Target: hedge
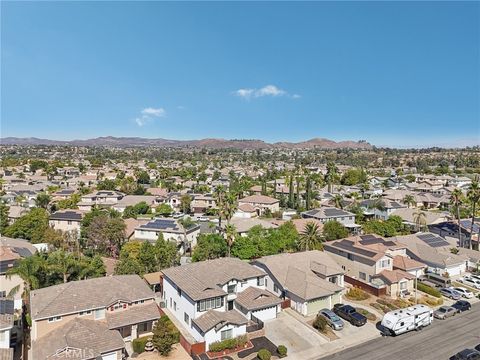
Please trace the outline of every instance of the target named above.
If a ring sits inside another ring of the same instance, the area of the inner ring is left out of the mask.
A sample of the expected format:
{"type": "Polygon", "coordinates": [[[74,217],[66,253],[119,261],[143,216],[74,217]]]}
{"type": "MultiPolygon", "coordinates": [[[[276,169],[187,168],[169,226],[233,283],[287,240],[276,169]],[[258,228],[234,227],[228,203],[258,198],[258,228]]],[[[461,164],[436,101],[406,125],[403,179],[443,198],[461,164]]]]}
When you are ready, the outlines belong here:
{"type": "Polygon", "coordinates": [[[232,349],[237,347],[238,346],[242,347],[243,346],[247,343],[248,339],[246,335],[242,335],[235,338],[227,339],[226,339],[222,341],[213,342],[209,347],[209,351],[214,352],[219,352],[228,349],[232,349]]]}
{"type": "Polygon", "coordinates": [[[287,356],[287,347],[283,345],[279,345],[277,348],[277,352],[280,358],[282,358],[287,356]]]}
{"type": "Polygon", "coordinates": [[[271,358],[271,353],[266,349],[262,349],[258,351],[257,356],[260,360],[270,360],[271,358]]]}
{"type": "Polygon", "coordinates": [[[138,354],[144,352],[145,346],[149,338],[147,335],[146,337],[142,337],[134,339],[132,342],[132,347],[134,352],[138,354]]]}
{"type": "Polygon", "coordinates": [[[429,286],[418,282],[417,284],[417,288],[418,290],[428,294],[435,297],[440,298],[442,297],[442,294],[437,290],[429,286]]]}

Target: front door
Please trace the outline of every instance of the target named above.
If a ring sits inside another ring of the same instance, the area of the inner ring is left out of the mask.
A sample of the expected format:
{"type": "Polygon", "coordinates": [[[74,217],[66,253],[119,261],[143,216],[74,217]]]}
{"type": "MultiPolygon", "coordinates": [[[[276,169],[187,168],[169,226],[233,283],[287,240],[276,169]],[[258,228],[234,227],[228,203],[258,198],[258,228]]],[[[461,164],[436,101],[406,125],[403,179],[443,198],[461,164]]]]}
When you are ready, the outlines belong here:
{"type": "Polygon", "coordinates": [[[232,300],[228,301],[227,306],[227,310],[233,310],[234,306],[234,302],[235,301],[232,300]]]}
{"type": "Polygon", "coordinates": [[[131,326],[124,326],[126,327],[122,327],[120,333],[121,331],[122,338],[130,340],[131,336],[131,326]]]}

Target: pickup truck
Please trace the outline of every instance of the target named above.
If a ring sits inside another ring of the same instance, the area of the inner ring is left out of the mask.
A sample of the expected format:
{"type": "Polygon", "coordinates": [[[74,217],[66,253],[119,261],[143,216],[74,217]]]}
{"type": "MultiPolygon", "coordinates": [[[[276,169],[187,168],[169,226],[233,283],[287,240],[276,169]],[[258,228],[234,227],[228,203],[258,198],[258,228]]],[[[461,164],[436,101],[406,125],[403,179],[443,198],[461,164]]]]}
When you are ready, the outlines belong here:
{"type": "Polygon", "coordinates": [[[357,312],[355,308],[349,305],[338,304],[334,304],[333,312],[345,320],[349,322],[353,325],[359,327],[360,327],[366,324],[367,320],[367,318],[361,314],[357,312]]]}

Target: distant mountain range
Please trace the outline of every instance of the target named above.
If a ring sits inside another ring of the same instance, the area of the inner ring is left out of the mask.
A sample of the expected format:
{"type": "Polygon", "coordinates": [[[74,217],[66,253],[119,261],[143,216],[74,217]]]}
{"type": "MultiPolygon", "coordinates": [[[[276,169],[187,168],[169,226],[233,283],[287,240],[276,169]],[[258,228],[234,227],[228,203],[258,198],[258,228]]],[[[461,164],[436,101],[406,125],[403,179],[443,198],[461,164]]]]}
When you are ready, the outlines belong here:
{"type": "Polygon", "coordinates": [[[361,149],[371,149],[372,145],[365,141],[343,141],[337,142],[328,139],[318,138],[296,143],[292,142],[286,142],[268,143],[264,141],[255,139],[248,140],[234,139],[231,140],[210,138],[197,140],[172,140],[159,138],[155,139],[151,139],[136,137],[115,137],[110,136],[90,139],[65,141],[42,139],[32,137],[28,138],[6,137],[0,139],[0,145],[62,145],[85,146],[102,146],[125,147],[183,147],[202,148],[221,149],[225,148],[248,149],[338,149],[342,148],[361,149]]]}

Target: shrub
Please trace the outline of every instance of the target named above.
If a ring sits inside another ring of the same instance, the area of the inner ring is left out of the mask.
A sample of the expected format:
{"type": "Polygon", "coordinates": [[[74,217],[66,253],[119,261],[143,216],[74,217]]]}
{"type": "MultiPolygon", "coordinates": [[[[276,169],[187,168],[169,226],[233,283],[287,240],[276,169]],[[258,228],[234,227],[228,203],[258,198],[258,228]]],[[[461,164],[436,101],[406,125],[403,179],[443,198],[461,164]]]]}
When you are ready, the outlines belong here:
{"type": "Polygon", "coordinates": [[[350,299],[359,301],[368,299],[370,296],[368,293],[361,289],[356,287],[352,287],[354,288],[350,288],[348,292],[345,295],[346,297],[350,299]]]}
{"type": "Polygon", "coordinates": [[[418,290],[428,294],[435,297],[440,298],[442,297],[442,294],[437,290],[427,285],[421,283],[417,283],[417,288],[418,290]]]}
{"type": "Polygon", "coordinates": [[[167,316],[162,316],[157,322],[153,330],[153,335],[152,342],[154,346],[158,351],[162,355],[167,356],[170,352],[172,348],[173,344],[178,343],[180,335],[179,331],[167,316]]]}
{"type": "Polygon", "coordinates": [[[144,352],[145,346],[147,342],[149,337],[139,337],[141,338],[137,338],[132,341],[132,347],[134,352],[138,354],[144,352]]]}
{"type": "Polygon", "coordinates": [[[266,349],[262,349],[258,351],[257,356],[260,360],[270,360],[271,358],[271,353],[266,349]]]}
{"type": "Polygon", "coordinates": [[[376,320],[376,316],[365,309],[361,308],[356,308],[356,311],[364,316],[369,320],[374,321],[376,320]]]}
{"type": "Polygon", "coordinates": [[[209,345],[209,351],[216,352],[220,352],[227,349],[232,349],[237,347],[238,346],[242,347],[248,342],[248,338],[246,334],[235,338],[227,339],[226,339],[222,341],[218,341],[213,343],[209,345]]]}
{"type": "Polygon", "coordinates": [[[328,324],[327,323],[326,319],[320,316],[317,316],[312,325],[313,327],[321,332],[325,332],[326,329],[328,324]]]}
{"type": "Polygon", "coordinates": [[[277,352],[279,356],[280,357],[282,358],[287,356],[287,347],[283,345],[279,345],[277,348],[277,352]]]}

